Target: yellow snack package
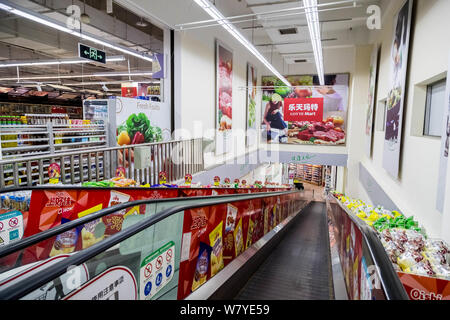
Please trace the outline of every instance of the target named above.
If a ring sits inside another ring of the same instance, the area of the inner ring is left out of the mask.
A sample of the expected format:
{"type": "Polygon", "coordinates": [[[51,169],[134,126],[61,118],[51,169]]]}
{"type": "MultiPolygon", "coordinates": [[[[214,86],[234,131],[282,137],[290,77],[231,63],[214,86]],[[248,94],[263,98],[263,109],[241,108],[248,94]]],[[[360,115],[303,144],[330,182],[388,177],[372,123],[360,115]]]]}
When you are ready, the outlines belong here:
{"type": "Polygon", "coordinates": [[[253,233],[254,223],[251,218],[249,220],[247,236],[245,248],[246,249],[250,246],[252,245],[252,237],[253,233]]]}
{"type": "Polygon", "coordinates": [[[243,235],[242,226],[242,218],[241,218],[238,223],[234,231],[235,245],[235,249],[236,257],[241,253],[244,251],[243,235]]]}
{"type": "Polygon", "coordinates": [[[223,251],[222,232],[223,222],[220,222],[213,231],[209,234],[210,244],[212,248],[210,263],[211,263],[211,277],[218,273],[224,266],[223,255],[223,251]]]}

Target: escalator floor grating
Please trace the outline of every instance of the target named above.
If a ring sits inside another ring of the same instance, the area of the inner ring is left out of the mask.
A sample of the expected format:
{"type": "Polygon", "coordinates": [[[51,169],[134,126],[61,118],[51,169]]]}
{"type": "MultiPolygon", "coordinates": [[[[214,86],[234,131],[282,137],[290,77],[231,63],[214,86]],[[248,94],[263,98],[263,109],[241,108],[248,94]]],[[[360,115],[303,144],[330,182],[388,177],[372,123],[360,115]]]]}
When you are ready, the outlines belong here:
{"type": "Polygon", "coordinates": [[[300,213],[287,233],[270,255],[250,278],[243,288],[235,298],[239,300],[326,300],[334,298],[331,268],[326,209],[325,203],[313,202],[300,213]]]}

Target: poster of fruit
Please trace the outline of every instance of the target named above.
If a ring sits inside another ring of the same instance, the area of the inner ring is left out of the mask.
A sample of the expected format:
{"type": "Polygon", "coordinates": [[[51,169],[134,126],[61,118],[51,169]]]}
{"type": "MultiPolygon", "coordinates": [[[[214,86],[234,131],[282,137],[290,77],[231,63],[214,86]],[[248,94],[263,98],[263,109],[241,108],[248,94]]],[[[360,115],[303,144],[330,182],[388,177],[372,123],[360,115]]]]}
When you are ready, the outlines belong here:
{"type": "Polygon", "coordinates": [[[372,138],[373,134],[374,112],[376,100],[377,86],[377,79],[379,58],[380,46],[375,46],[371,58],[370,73],[369,82],[368,105],[366,117],[366,132],[365,130],[366,138],[366,154],[370,159],[372,152],[372,138]]]}
{"type": "Polygon", "coordinates": [[[232,146],[232,88],[233,54],[231,50],[227,48],[224,44],[217,40],[216,41],[216,127],[217,131],[216,142],[216,154],[218,155],[226,153],[230,151],[232,146]]]}
{"type": "Polygon", "coordinates": [[[444,115],[443,127],[441,137],[441,144],[440,161],[438,182],[437,197],[437,203],[436,208],[442,213],[444,209],[444,203],[446,191],[447,169],[449,157],[450,139],[450,54],[449,56],[449,62],[448,64],[449,68],[447,74],[447,81],[446,85],[444,115]]]}
{"type": "Polygon", "coordinates": [[[257,87],[256,89],[257,83],[257,72],[255,67],[249,63],[247,63],[247,103],[246,134],[247,132],[246,139],[246,147],[257,144],[256,128],[257,130],[256,117],[256,99],[257,87]]]}
{"type": "Polygon", "coordinates": [[[170,110],[164,110],[163,105],[158,102],[122,97],[117,97],[116,102],[117,142],[119,146],[134,144],[138,144],[163,141],[164,140],[169,140],[171,135],[170,126],[170,110]]]}
{"type": "Polygon", "coordinates": [[[346,124],[349,90],[349,74],[327,74],[325,78],[325,85],[320,86],[318,77],[310,75],[295,75],[285,76],[292,86],[288,87],[276,77],[272,76],[262,77],[263,94],[262,99],[262,119],[261,124],[262,140],[271,143],[305,144],[312,145],[346,145],[346,124]]]}
{"type": "Polygon", "coordinates": [[[413,0],[407,0],[395,18],[394,23],[394,31],[391,49],[390,53],[391,75],[386,106],[386,118],[384,147],[383,160],[383,168],[394,177],[398,177],[401,145],[401,140],[404,100],[405,100],[406,79],[407,71],[411,20],[412,14],[413,0]]]}

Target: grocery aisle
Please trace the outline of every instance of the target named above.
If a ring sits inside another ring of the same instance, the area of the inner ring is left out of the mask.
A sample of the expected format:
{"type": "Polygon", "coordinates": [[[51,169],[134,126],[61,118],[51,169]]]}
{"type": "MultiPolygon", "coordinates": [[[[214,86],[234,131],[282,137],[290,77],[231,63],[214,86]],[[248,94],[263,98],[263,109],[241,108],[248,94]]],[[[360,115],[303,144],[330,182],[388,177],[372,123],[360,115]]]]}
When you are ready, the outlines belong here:
{"type": "Polygon", "coordinates": [[[328,234],[328,228],[325,203],[321,202],[313,202],[303,210],[293,223],[292,227],[267,259],[252,276],[237,296],[237,300],[266,300],[270,299],[281,300],[325,300],[334,299],[333,284],[328,234]]]}

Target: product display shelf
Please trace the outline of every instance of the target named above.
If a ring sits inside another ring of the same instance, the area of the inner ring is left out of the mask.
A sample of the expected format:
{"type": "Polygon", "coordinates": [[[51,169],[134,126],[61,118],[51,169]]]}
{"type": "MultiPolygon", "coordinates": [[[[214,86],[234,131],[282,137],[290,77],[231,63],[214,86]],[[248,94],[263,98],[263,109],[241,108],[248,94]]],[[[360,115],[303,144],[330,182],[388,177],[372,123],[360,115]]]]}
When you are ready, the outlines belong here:
{"type": "Polygon", "coordinates": [[[24,157],[51,154],[57,154],[62,152],[66,152],[78,149],[96,149],[107,146],[107,127],[103,124],[55,124],[50,122],[46,124],[30,124],[0,125],[1,151],[2,160],[14,159],[24,157]]]}

